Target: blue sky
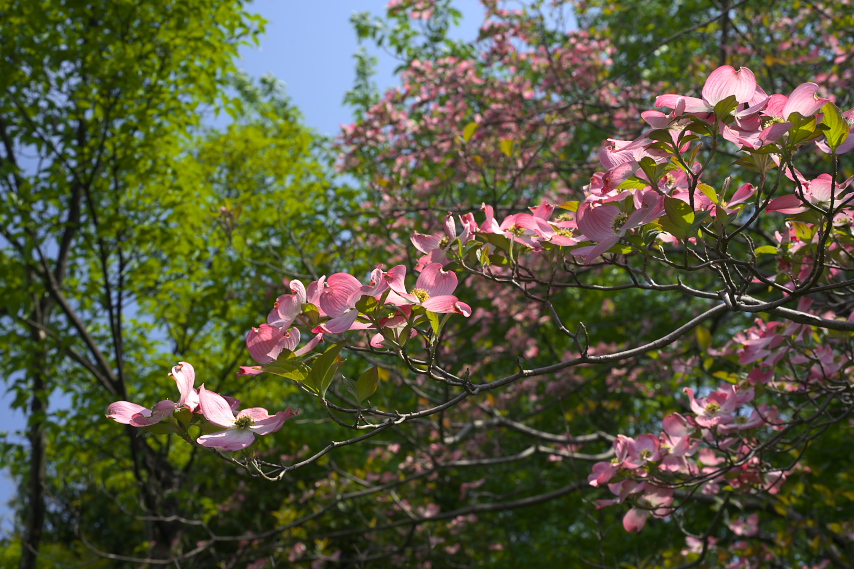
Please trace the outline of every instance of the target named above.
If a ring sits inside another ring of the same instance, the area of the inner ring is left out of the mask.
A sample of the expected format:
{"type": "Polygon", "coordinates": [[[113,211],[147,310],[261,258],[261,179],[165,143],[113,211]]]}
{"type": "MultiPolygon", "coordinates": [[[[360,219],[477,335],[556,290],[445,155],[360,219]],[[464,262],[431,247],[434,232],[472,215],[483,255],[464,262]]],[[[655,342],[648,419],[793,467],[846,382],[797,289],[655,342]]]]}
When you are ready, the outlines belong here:
{"type": "MultiPolygon", "coordinates": [[[[358,48],[356,35],[349,21],[353,13],[366,11],[378,16],[385,13],[386,0],[256,0],[249,8],[269,21],[259,47],[246,47],[241,50],[241,61],[237,64],[253,77],[271,74],[286,84],[288,93],[304,116],[306,124],[322,134],[336,135],[341,124],[352,122],[352,112],[341,104],[346,91],[351,88],[355,77],[354,55],[358,48]]],[[[453,36],[462,39],[473,40],[477,35],[477,30],[482,18],[482,8],[478,0],[460,0],[457,5],[464,13],[463,23],[453,36]]],[[[23,440],[15,433],[25,427],[24,413],[11,409],[12,395],[2,391],[0,399],[0,430],[8,432],[12,441],[23,440]]],[[[5,506],[14,496],[15,488],[4,474],[0,479],[0,535],[12,529],[9,511],[5,506]]],[[[393,71],[397,64],[388,54],[372,50],[379,60],[375,82],[383,89],[396,84],[393,71]]],[[[69,404],[60,398],[52,401],[53,410],[69,404]]],[[[93,417],[93,421],[105,420],[101,417],[93,417]]]]}

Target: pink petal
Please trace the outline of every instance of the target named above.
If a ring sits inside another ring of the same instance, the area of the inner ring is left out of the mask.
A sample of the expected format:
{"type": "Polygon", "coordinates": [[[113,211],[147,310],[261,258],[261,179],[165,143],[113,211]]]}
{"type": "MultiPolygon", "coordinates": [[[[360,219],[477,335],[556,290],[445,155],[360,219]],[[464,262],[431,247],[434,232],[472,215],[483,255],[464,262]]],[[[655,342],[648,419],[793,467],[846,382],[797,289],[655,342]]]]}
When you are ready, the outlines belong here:
{"type": "Polygon", "coordinates": [[[246,343],[251,357],[258,363],[264,365],[276,360],[282,349],[283,334],[279,329],[266,324],[261,324],[260,328],[252,328],[247,336],[246,343]]]}
{"type": "Polygon", "coordinates": [[[129,424],[136,427],[144,427],[153,425],[160,422],[165,418],[174,413],[176,409],[176,403],[166,400],[157,403],[151,411],[146,410],[138,414],[134,415],[129,424]]]}
{"type": "Polygon", "coordinates": [[[766,212],[778,212],[786,214],[795,214],[809,210],[795,194],[789,194],[771,200],[766,208],[766,212]]]}
{"type": "Polygon", "coordinates": [[[744,183],[734,194],[731,200],[727,205],[735,205],[744,202],[755,194],[756,189],[753,185],[749,183],[744,183]]]}
{"type": "Polygon", "coordinates": [[[422,305],[425,309],[435,313],[457,313],[462,314],[467,317],[471,314],[471,309],[467,304],[460,302],[456,296],[450,295],[443,295],[441,296],[431,297],[423,302],[422,305]]]}
{"type": "Polygon", "coordinates": [[[289,288],[301,304],[306,302],[307,298],[306,290],[303,284],[298,280],[295,279],[290,282],[289,288]]]}
{"type": "Polygon", "coordinates": [[[343,333],[351,329],[358,329],[353,327],[353,326],[359,313],[357,309],[353,308],[333,319],[328,321],[315,329],[315,331],[337,334],[343,333]]]}
{"type": "Polygon", "coordinates": [[[456,232],[456,228],[453,216],[450,212],[445,218],[444,222],[444,226],[445,232],[451,242],[455,240],[457,235],[456,232]]]}
{"type": "Polygon", "coordinates": [[[302,306],[305,298],[300,299],[298,295],[289,294],[278,297],[275,307],[268,316],[267,320],[268,324],[275,327],[284,328],[290,327],[294,321],[302,312],[302,306]]]}
{"type": "Polygon", "coordinates": [[[106,417],[110,418],[121,424],[130,424],[134,415],[139,414],[146,416],[150,416],[151,412],[149,409],[137,404],[125,401],[119,401],[108,405],[106,417]]]}
{"type": "Polygon", "coordinates": [[[193,366],[186,362],[179,362],[178,366],[173,366],[172,371],[169,375],[175,379],[180,395],[177,405],[182,407],[187,401],[188,397],[196,393],[193,389],[195,374],[193,366]]]}
{"type": "Polygon", "coordinates": [[[300,341],[300,333],[298,329],[294,328],[291,328],[283,332],[283,340],[281,344],[282,348],[287,350],[292,351],[296,348],[300,341]]]}
{"type": "Polygon", "coordinates": [[[380,332],[371,337],[370,344],[371,346],[377,349],[385,348],[385,338],[380,332]]]}
{"type": "Polygon", "coordinates": [[[361,289],[361,284],[356,278],[349,274],[345,273],[337,273],[330,276],[326,281],[326,287],[323,291],[320,297],[320,307],[331,317],[335,318],[340,316],[354,306],[350,303],[352,294],[361,289]]]}
{"type": "MultiPolygon", "coordinates": [[[[613,246],[619,242],[619,236],[615,235],[610,238],[603,240],[584,255],[585,259],[585,264],[589,264],[593,260],[600,256],[613,246]]],[[[579,254],[580,249],[572,253],[579,254]]]]}
{"type": "Polygon", "coordinates": [[[425,235],[415,232],[410,239],[416,249],[425,254],[429,254],[433,249],[438,249],[441,238],[437,235],[425,235]]]}
{"type": "Polygon", "coordinates": [[[252,431],[244,429],[228,429],[226,430],[199,437],[196,442],[203,446],[220,449],[222,451],[227,452],[241,450],[251,445],[255,441],[255,436],[252,431]]]}
{"type": "Polygon", "coordinates": [[[320,305],[320,297],[325,288],[326,278],[324,275],[316,281],[313,281],[309,286],[306,293],[306,302],[313,304],[321,310],[321,316],[325,316],[320,305]]]}
{"type": "Polygon", "coordinates": [[[814,83],[805,83],[795,88],[789,97],[787,102],[782,112],[783,119],[787,119],[792,112],[798,112],[804,117],[809,117],[816,113],[830,99],[818,98],[816,95],[818,89],[818,85],[814,83]]]}
{"type": "Polygon", "coordinates": [[[237,419],[244,417],[248,417],[254,421],[259,421],[264,420],[269,418],[270,416],[267,410],[263,408],[248,408],[241,411],[237,414],[237,419]]]}
{"type": "Polygon", "coordinates": [[[321,342],[323,338],[323,334],[318,332],[306,345],[299,349],[294,352],[294,355],[298,357],[303,355],[309,352],[321,342]]]}
{"type": "Polygon", "coordinates": [[[693,434],[696,428],[688,422],[688,420],[679,413],[674,413],[664,418],[663,423],[663,429],[670,437],[677,438],[687,437],[693,434]]]}
{"type": "MultiPolygon", "coordinates": [[[[820,175],[810,182],[809,192],[808,197],[811,196],[810,201],[814,203],[829,203],[831,199],[831,196],[834,183],[833,177],[829,174],[825,173],[820,175]]],[[[837,185],[837,191],[840,190],[839,185],[837,185]]]]}
{"type": "Polygon", "coordinates": [[[702,99],[673,94],[658,96],[655,102],[655,107],[666,107],[676,109],[681,105],[684,105],[684,112],[691,113],[705,113],[711,110],[709,106],[702,99]]]}
{"type": "Polygon", "coordinates": [[[756,89],[756,80],[752,71],[744,66],[737,71],[731,66],[727,65],[718,68],[710,74],[702,90],[702,97],[712,107],[729,96],[734,95],[738,103],[745,103],[751,100],[756,89]]]}
{"type": "MultiPolygon", "coordinates": [[[[840,155],[854,149],[854,131],[849,133],[849,137],[836,149],[836,154],[840,155]]],[[[816,146],[823,152],[829,154],[833,151],[824,139],[820,141],[816,142],[816,146]]]]}
{"type": "Polygon", "coordinates": [[[231,408],[228,403],[223,397],[216,393],[205,389],[203,385],[199,389],[200,405],[201,411],[205,418],[216,426],[225,427],[230,427],[234,425],[235,418],[231,408]]]}
{"type": "Polygon", "coordinates": [[[661,129],[668,128],[672,119],[667,115],[659,111],[650,110],[641,113],[642,118],[654,129],[661,129]]]}
{"type": "Polygon", "coordinates": [[[258,375],[264,373],[264,370],[257,366],[240,366],[237,373],[237,377],[245,376],[250,375],[258,375]]]}
{"type": "Polygon", "coordinates": [[[623,527],[628,532],[639,532],[643,529],[650,514],[650,511],[637,508],[633,508],[623,517],[623,527]]]}
{"type": "Polygon", "coordinates": [[[399,294],[407,294],[405,287],[405,283],[406,267],[403,265],[398,265],[386,272],[384,276],[389,287],[395,292],[399,294]]]}
{"type": "Polygon", "coordinates": [[[783,111],[789,101],[787,96],[779,94],[774,94],[769,97],[765,110],[765,115],[776,117],[783,117],[783,111]]]}
{"type": "Polygon", "coordinates": [[[615,237],[616,233],[613,228],[614,221],[621,212],[619,208],[613,205],[608,204],[602,205],[595,205],[588,202],[581,203],[576,214],[577,225],[587,239],[594,241],[601,241],[615,237]]]}
{"type": "Polygon", "coordinates": [[[273,433],[281,429],[285,421],[297,415],[300,411],[294,412],[290,407],[285,410],[277,413],[264,419],[256,420],[253,425],[248,428],[257,435],[265,435],[273,433]]]}
{"type": "Polygon", "coordinates": [[[455,273],[448,271],[444,271],[440,263],[432,263],[423,270],[417,280],[415,288],[424,290],[432,297],[452,294],[457,287],[458,281],[455,273]]]}

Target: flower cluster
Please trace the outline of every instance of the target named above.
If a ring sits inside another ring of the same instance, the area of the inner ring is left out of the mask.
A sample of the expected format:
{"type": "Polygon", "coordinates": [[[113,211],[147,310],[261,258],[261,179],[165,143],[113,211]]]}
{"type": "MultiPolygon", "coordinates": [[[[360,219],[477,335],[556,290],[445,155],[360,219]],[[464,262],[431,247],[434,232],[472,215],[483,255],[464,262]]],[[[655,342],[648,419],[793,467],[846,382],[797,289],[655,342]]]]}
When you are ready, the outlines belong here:
{"type": "Polygon", "coordinates": [[[205,389],[204,385],[194,389],[195,371],[192,365],[186,362],[178,362],[169,375],[177,382],[179,397],[176,402],[169,400],[160,401],[150,409],[128,401],[119,401],[109,405],[106,416],[120,423],[141,428],[153,427],[161,423],[166,423],[166,432],[174,432],[189,440],[188,428],[191,423],[199,423],[204,434],[195,440],[196,444],[222,451],[235,451],[245,449],[254,443],[256,435],[271,434],[281,429],[285,421],[298,414],[290,408],[272,415],[262,408],[251,408],[238,411],[240,401],[205,389]]]}
{"type": "MultiPolygon", "coordinates": [[[[323,340],[324,335],[360,330],[374,330],[370,345],[379,349],[387,343],[395,345],[402,341],[400,334],[405,327],[414,333],[416,324],[422,321],[425,314],[461,314],[466,317],[471,314],[471,307],[453,295],[459,283],[455,273],[444,270],[442,262],[428,262],[434,259],[441,259],[447,243],[457,239],[453,220],[449,219],[445,227],[450,236],[443,238],[416,235],[412,240],[420,244],[427,256],[414,287],[406,289],[406,266],[398,265],[385,272],[380,266],[372,271],[369,282],[365,285],[349,273],[337,273],[319,278],[305,287],[299,280],[292,280],[289,285],[291,293],[279,296],[265,323],[251,330],[247,336],[246,344],[252,358],[262,366],[276,361],[283,352],[298,358],[306,355],[323,340]],[[316,335],[305,345],[297,350],[301,336],[297,323],[309,329],[316,335]]],[[[265,372],[261,366],[243,366],[237,375],[253,375],[265,372]]],[[[461,237],[466,238],[470,231],[467,225],[461,237]]]]}

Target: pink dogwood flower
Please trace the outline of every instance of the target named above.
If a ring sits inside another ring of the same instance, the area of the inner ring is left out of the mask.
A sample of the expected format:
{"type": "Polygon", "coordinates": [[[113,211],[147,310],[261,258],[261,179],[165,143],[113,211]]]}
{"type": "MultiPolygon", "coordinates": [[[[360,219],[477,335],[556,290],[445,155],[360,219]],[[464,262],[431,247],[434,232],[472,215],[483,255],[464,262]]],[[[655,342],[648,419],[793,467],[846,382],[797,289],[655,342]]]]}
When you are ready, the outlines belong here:
{"type": "Polygon", "coordinates": [[[307,293],[303,284],[297,280],[291,280],[289,287],[293,294],[282,295],[278,297],[273,309],[268,316],[268,324],[272,326],[285,329],[290,327],[294,321],[302,312],[302,305],[307,302],[307,293]]]}
{"type": "Polygon", "coordinates": [[[477,230],[477,225],[471,213],[461,217],[463,231],[457,235],[455,220],[450,212],[444,219],[444,235],[439,233],[431,235],[427,235],[416,232],[411,236],[411,241],[418,251],[424,254],[419,260],[416,269],[420,270],[428,264],[436,262],[446,265],[450,262],[447,256],[447,252],[458,238],[463,245],[472,239],[472,232],[477,230]]]}
{"type": "Polygon", "coordinates": [[[196,442],[203,446],[215,448],[224,452],[240,450],[246,448],[254,443],[256,435],[264,435],[274,433],[281,429],[284,423],[298,413],[289,408],[270,416],[266,409],[260,408],[245,409],[239,412],[235,418],[233,410],[225,398],[201,386],[199,391],[200,405],[203,416],[214,425],[223,428],[224,430],[199,437],[196,442]]]}
{"type": "Polygon", "coordinates": [[[752,107],[757,107],[761,110],[763,91],[758,94],[755,76],[751,70],[745,67],[735,70],[732,66],[726,65],[718,68],[709,75],[703,87],[701,99],[674,94],[660,95],[655,102],[655,107],[668,107],[674,109],[681,108],[686,113],[712,113],[716,104],[733,95],[738,104],[753,103],[752,107]]]}
{"type": "Polygon", "coordinates": [[[673,510],[671,506],[674,500],[673,496],[675,491],[671,488],[661,488],[645,483],[641,494],[637,501],[638,506],[631,508],[627,514],[623,517],[623,525],[625,530],[629,532],[640,532],[644,527],[648,518],[651,514],[657,517],[665,517],[671,514],[673,510]]]}
{"type": "MultiPolygon", "coordinates": [[[[829,207],[832,199],[836,207],[842,201],[846,200],[851,196],[842,194],[854,180],[853,176],[840,183],[834,183],[833,177],[829,174],[825,173],[812,180],[806,181],[800,173],[796,172],[803,190],[803,197],[810,203],[816,206],[824,208],[829,207]]],[[[766,208],[766,212],[778,212],[786,214],[794,214],[806,212],[809,208],[797,194],[789,194],[771,200],[766,208]]]]}
{"type": "Polygon", "coordinates": [[[322,291],[319,296],[319,304],[324,313],[332,319],[313,329],[313,332],[340,334],[349,330],[369,329],[372,324],[356,321],[359,314],[356,304],[363,296],[375,296],[381,294],[386,289],[390,271],[386,273],[379,269],[372,271],[372,282],[364,287],[359,280],[347,273],[336,273],[326,278],[322,291]]]}
{"type": "Polygon", "coordinates": [[[173,367],[169,376],[175,380],[180,394],[177,403],[170,400],[160,401],[151,409],[126,401],[118,401],[109,405],[106,416],[122,424],[126,424],[136,427],[145,427],[153,425],[172,415],[176,411],[184,407],[194,412],[199,405],[199,397],[193,386],[195,378],[195,372],[193,366],[186,362],[179,362],[179,364],[173,367]]]}
{"type": "Polygon", "coordinates": [[[643,195],[641,206],[630,215],[623,212],[617,206],[610,204],[600,205],[588,202],[580,204],[576,216],[578,229],[591,241],[598,242],[598,245],[576,249],[572,253],[584,257],[589,262],[605,252],[614,245],[630,230],[659,218],[664,213],[663,204],[663,198],[651,190],[643,195]]]}
{"type": "Polygon", "coordinates": [[[445,271],[440,263],[431,263],[421,272],[411,293],[404,288],[402,277],[388,284],[398,298],[389,295],[389,302],[397,302],[401,304],[421,305],[427,310],[436,313],[458,313],[467,317],[471,315],[471,307],[452,294],[457,286],[458,280],[454,272],[445,271]]]}

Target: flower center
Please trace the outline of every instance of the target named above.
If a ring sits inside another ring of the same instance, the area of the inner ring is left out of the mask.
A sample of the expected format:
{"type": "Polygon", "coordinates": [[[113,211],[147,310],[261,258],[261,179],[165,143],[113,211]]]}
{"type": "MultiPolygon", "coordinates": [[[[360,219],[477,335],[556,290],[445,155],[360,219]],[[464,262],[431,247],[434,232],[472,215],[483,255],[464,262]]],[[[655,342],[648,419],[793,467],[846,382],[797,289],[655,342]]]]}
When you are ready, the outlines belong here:
{"type": "Polygon", "coordinates": [[[612,223],[612,231],[616,232],[623,226],[624,226],[628,219],[629,215],[621,211],[614,219],[612,223]]]}
{"type": "Polygon", "coordinates": [[[448,246],[450,242],[449,238],[445,237],[444,237],[440,239],[438,246],[440,249],[444,249],[448,246]]]}
{"type": "Polygon", "coordinates": [[[565,228],[557,227],[559,228],[555,228],[555,233],[560,236],[568,238],[572,238],[573,234],[573,231],[569,229],[565,228]]]}
{"type": "Polygon", "coordinates": [[[419,301],[423,303],[425,301],[430,298],[430,294],[426,290],[417,288],[412,291],[412,293],[419,301]]]}
{"type": "Polygon", "coordinates": [[[651,457],[652,453],[649,449],[645,449],[640,452],[640,457],[644,459],[647,459],[651,457]]]}
{"type": "Polygon", "coordinates": [[[507,232],[517,236],[522,236],[525,232],[524,228],[519,227],[515,225],[513,225],[506,230],[507,232]]]}
{"type": "Polygon", "coordinates": [[[240,416],[235,421],[235,427],[244,429],[253,426],[254,422],[251,417],[247,416],[240,416]]]}
{"type": "Polygon", "coordinates": [[[705,407],[705,411],[712,414],[717,412],[721,410],[721,405],[716,402],[709,402],[705,407]]]}

